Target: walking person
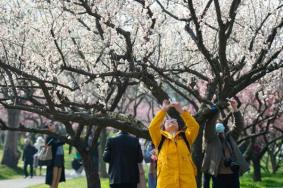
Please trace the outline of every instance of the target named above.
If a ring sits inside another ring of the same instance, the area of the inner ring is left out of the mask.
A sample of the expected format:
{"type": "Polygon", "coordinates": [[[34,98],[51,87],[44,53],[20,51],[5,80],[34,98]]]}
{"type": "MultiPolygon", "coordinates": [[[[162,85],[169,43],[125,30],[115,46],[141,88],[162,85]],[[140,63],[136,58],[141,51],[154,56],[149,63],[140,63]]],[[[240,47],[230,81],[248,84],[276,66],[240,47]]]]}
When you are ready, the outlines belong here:
{"type": "Polygon", "coordinates": [[[205,132],[205,140],[206,148],[203,161],[202,168],[203,172],[208,176],[208,175],[212,176],[213,184],[213,188],[240,188],[239,176],[241,175],[249,169],[249,165],[244,158],[241,153],[238,147],[236,142],[244,126],[243,118],[241,114],[237,108],[237,102],[234,100],[230,100],[230,105],[232,109],[234,118],[235,120],[235,124],[231,130],[228,130],[227,126],[222,122],[217,122],[217,115],[206,123],[205,132]]]}
{"type": "Polygon", "coordinates": [[[145,174],[143,166],[143,164],[141,163],[138,164],[139,170],[139,182],[137,186],[137,188],[146,188],[146,183],[145,174]]]}
{"type": "Polygon", "coordinates": [[[78,151],[76,151],[75,154],[75,156],[71,163],[72,167],[72,168],[78,176],[79,175],[82,173],[83,169],[83,162],[81,157],[78,151]]]}
{"type": "Polygon", "coordinates": [[[147,144],[144,154],[144,158],[146,163],[149,163],[148,178],[148,188],[156,188],[157,180],[157,155],[156,150],[152,142],[149,142],[151,143],[147,144]]]}
{"type": "Polygon", "coordinates": [[[25,146],[23,152],[23,156],[22,158],[24,162],[24,173],[26,179],[30,174],[31,179],[33,176],[33,170],[34,156],[37,151],[37,150],[32,144],[31,140],[27,138],[25,141],[25,146]],[[30,173],[28,173],[27,169],[28,165],[30,168],[30,173]]]}
{"type": "Polygon", "coordinates": [[[139,172],[138,163],[141,163],[143,159],[141,148],[139,141],[136,137],[130,135],[126,132],[120,131],[117,136],[108,139],[106,145],[103,155],[103,160],[109,164],[109,171],[108,171],[110,178],[110,188],[137,188],[137,184],[139,183],[139,172]]]}
{"type": "Polygon", "coordinates": [[[157,113],[151,122],[149,126],[149,132],[153,143],[156,149],[158,147],[157,174],[157,188],[183,188],[187,187],[191,188],[195,188],[197,187],[195,178],[196,174],[196,168],[193,161],[191,156],[190,147],[194,142],[198,134],[199,129],[199,125],[197,122],[187,110],[183,110],[181,105],[177,102],[171,103],[167,100],[164,100],[161,110],[157,113]],[[186,129],[185,131],[181,130],[176,119],[167,119],[164,124],[164,128],[160,128],[163,123],[166,116],[167,112],[171,107],[176,109],[179,113],[185,123],[186,129]]]}
{"type": "Polygon", "coordinates": [[[39,168],[39,175],[41,175],[42,171],[42,166],[43,165],[39,164],[38,159],[38,153],[43,146],[45,145],[45,141],[43,137],[42,136],[38,136],[35,143],[34,142],[34,146],[37,150],[37,152],[34,156],[34,163],[33,165],[35,169],[35,173],[38,166],[39,168]]]}
{"type": "MultiPolygon", "coordinates": [[[[52,158],[51,165],[47,166],[46,177],[46,184],[50,185],[50,188],[58,188],[59,182],[65,182],[65,177],[64,158],[64,151],[63,146],[64,142],[62,142],[55,137],[51,135],[49,135],[46,140],[46,144],[47,144],[52,147],[52,158]]],[[[56,128],[55,125],[49,124],[48,126],[48,130],[51,132],[56,132],[56,128]]]]}

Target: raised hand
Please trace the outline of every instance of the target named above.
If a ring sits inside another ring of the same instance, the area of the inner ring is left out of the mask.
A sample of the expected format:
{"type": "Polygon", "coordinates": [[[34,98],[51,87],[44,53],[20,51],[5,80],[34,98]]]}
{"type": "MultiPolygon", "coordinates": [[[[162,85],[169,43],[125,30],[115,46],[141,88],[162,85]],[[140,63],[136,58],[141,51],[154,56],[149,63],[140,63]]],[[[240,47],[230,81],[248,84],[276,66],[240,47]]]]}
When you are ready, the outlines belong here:
{"type": "Polygon", "coordinates": [[[163,111],[167,112],[172,105],[168,100],[163,100],[162,109],[163,111]]]}
{"type": "Polygon", "coordinates": [[[237,105],[237,101],[233,99],[229,99],[229,102],[228,102],[232,108],[232,109],[234,112],[238,110],[237,105]]]}
{"type": "Polygon", "coordinates": [[[184,111],[180,103],[179,102],[175,102],[173,103],[172,104],[172,108],[173,106],[176,110],[177,111],[178,111],[181,115],[184,111]]]}

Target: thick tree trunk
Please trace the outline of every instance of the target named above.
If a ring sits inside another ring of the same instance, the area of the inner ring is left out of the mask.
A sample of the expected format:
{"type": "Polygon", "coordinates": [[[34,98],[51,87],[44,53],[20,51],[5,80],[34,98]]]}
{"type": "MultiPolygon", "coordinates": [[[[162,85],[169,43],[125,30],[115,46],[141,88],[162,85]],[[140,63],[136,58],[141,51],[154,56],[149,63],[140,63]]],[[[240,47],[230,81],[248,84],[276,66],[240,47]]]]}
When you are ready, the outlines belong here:
{"type": "Polygon", "coordinates": [[[260,159],[256,158],[254,158],[253,160],[252,158],[254,169],[253,180],[256,182],[261,181],[261,172],[260,159]]]}
{"type": "MultiPolygon", "coordinates": [[[[17,168],[18,162],[20,157],[20,153],[18,151],[18,133],[14,131],[7,131],[6,133],[4,149],[3,157],[1,163],[8,166],[12,168],[17,168]]],[[[20,112],[19,110],[9,109],[7,110],[8,114],[8,126],[15,128],[19,126],[20,112]]]]}
{"type": "Polygon", "coordinates": [[[0,145],[4,146],[5,138],[5,131],[0,131],[0,145]]]}
{"type": "Polygon", "coordinates": [[[84,169],[86,174],[87,184],[87,188],[101,188],[100,182],[100,178],[98,173],[98,169],[96,169],[94,162],[93,157],[91,153],[92,152],[80,152],[81,155],[83,160],[84,169]]]}
{"type": "Polygon", "coordinates": [[[269,155],[270,155],[270,160],[272,169],[272,173],[274,174],[278,171],[279,167],[279,166],[277,162],[276,155],[274,155],[271,151],[269,155]]]}
{"type": "Polygon", "coordinates": [[[203,130],[203,126],[200,125],[199,135],[198,136],[194,144],[192,149],[193,153],[192,154],[193,160],[195,163],[197,167],[197,174],[196,179],[198,188],[201,188],[202,184],[202,173],[201,168],[203,159],[202,144],[203,130]]]}
{"type": "Polygon", "coordinates": [[[99,151],[99,171],[100,177],[107,178],[108,176],[107,172],[106,171],[106,164],[103,160],[103,154],[106,143],[107,138],[106,129],[103,129],[100,134],[100,138],[99,151]]]}

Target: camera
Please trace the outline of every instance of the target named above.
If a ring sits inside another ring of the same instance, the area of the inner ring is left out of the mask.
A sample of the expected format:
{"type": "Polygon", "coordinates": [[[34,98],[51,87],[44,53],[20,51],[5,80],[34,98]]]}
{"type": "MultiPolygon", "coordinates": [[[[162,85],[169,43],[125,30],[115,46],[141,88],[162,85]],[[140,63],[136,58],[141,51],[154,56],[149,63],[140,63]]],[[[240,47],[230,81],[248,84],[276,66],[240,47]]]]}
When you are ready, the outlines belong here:
{"type": "Polygon", "coordinates": [[[239,171],[240,167],[240,165],[235,161],[230,158],[225,158],[224,161],[224,166],[226,167],[230,167],[231,170],[235,173],[239,171]]]}

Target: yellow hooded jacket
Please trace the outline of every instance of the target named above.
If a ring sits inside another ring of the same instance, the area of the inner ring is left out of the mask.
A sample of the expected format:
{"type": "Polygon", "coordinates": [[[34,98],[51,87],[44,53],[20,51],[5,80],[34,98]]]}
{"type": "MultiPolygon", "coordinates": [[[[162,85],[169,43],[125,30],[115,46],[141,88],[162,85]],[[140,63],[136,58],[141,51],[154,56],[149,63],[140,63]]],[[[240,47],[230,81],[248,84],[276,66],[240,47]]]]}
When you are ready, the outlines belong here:
{"type": "MultiPolygon", "coordinates": [[[[160,110],[156,115],[151,122],[149,126],[149,132],[154,145],[157,149],[161,139],[161,135],[164,135],[166,138],[158,155],[157,170],[157,188],[197,188],[195,177],[197,173],[195,165],[192,159],[191,154],[184,141],[182,137],[179,135],[180,131],[174,136],[169,133],[165,131],[161,130],[161,126],[166,115],[166,111],[160,110]]],[[[199,129],[199,125],[197,122],[188,111],[184,111],[181,116],[187,128],[185,132],[186,137],[190,145],[192,145],[196,138],[198,134],[199,129]]]]}

